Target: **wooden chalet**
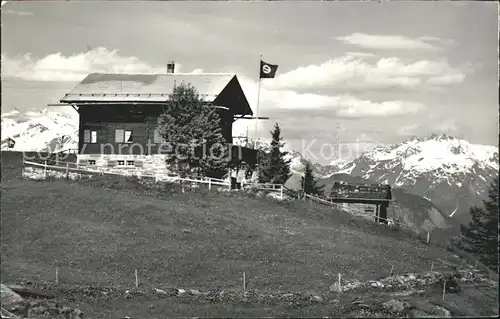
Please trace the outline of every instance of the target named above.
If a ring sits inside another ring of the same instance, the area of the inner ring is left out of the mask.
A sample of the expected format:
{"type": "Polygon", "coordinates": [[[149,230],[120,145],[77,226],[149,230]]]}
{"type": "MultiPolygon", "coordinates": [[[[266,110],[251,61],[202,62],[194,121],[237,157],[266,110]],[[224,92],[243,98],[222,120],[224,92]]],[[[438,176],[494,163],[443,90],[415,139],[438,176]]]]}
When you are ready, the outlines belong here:
{"type": "Polygon", "coordinates": [[[161,145],[163,141],[157,130],[157,121],[164,106],[168,104],[174,86],[183,83],[194,86],[202,98],[216,107],[221,119],[221,130],[228,144],[232,144],[233,162],[255,165],[257,154],[256,150],[233,145],[232,127],[235,120],[252,118],[253,113],[235,74],[182,74],[178,73],[156,74],[103,74],[93,73],[88,75],[70,92],[59,101],[66,105],[71,105],[79,114],[79,129],[78,156],[80,164],[107,166],[107,167],[122,166],[141,167],[150,155],[162,155],[161,145]]]}

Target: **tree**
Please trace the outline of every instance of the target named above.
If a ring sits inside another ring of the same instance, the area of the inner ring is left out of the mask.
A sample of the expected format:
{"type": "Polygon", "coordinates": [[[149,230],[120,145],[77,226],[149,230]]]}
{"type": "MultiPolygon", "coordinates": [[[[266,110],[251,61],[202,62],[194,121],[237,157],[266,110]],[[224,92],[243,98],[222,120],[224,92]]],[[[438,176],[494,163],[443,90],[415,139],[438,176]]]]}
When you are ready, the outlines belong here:
{"type": "Polygon", "coordinates": [[[314,178],[312,169],[311,165],[308,161],[305,166],[304,175],[301,179],[302,186],[305,193],[313,195],[322,196],[324,195],[324,185],[319,185],[317,184],[317,180],[314,178]]]}
{"type": "Polygon", "coordinates": [[[168,155],[166,161],[168,165],[173,165],[181,175],[190,174],[196,167],[203,175],[219,178],[226,174],[230,158],[229,153],[229,147],[221,132],[219,115],[216,108],[210,103],[205,102],[199,95],[196,89],[190,85],[182,84],[174,87],[169,102],[164,108],[158,120],[158,131],[167,144],[166,148],[168,155]]]}
{"type": "Polygon", "coordinates": [[[498,176],[496,176],[491,183],[488,195],[488,200],[483,201],[485,207],[479,207],[475,206],[470,209],[472,219],[468,226],[462,226],[461,247],[477,256],[480,261],[492,269],[498,272],[498,245],[499,241],[498,232],[498,221],[499,181],[498,176]]]}
{"type": "Polygon", "coordinates": [[[259,181],[263,183],[268,183],[285,184],[291,175],[290,172],[290,160],[285,159],[285,156],[289,153],[285,151],[280,151],[284,144],[281,137],[281,130],[278,124],[276,123],[272,132],[270,132],[272,136],[271,146],[269,152],[260,152],[259,163],[260,170],[259,181]]]}

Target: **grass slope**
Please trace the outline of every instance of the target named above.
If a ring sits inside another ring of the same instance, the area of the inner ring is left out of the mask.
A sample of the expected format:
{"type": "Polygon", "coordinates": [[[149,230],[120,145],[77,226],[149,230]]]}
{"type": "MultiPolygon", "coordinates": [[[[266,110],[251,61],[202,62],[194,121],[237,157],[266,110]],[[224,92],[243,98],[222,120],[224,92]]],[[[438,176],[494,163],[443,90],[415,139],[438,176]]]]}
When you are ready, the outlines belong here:
{"type": "MultiPolygon", "coordinates": [[[[108,286],[126,289],[134,287],[134,272],[137,268],[141,287],[169,286],[205,290],[217,288],[240,289],[242,272],[246,272],[249,289],[265,290],[327,292],[340,271],[344,279],[377,279],[388,275],[392,265],[396,273],[417,272],[428,269],[432,260],[454,260],[452,254],[440,247],[428,246],[403,233],[381,227],[343,212],[301,201],[279,203],[271,199],[251,198],[237,194],[199,193],[181,193],[167,189],[154,194],[157,198],[143,195],[150,192],[125,179],[118,182],[96,179],[83,183],[56,181],[37,182],[18,179],[21,169],[14,164],[4,165],[8,158],[2,157],[2,178],[1,225],[2,281],[13,283],[26,279],[36,282],[45,281],[54,282],[55,267],[59,267],[59,279],[62,284],[108,286]]],[[[200,315],[207,316],[282,316],[292,313],[296,316],[315,316],[328,313],[331,306],[327,305],[291,310],[284,305],[266,306],[236,303],[218,304],[197,304],[173,298],[166,300],[118,299],[103,303],[88,300],[69,305],[80,308],[93,317],[137,316],[144,317],[200,315]]]]}
{"type": "Polygon", "coordinates": [[[59,267],[62,281],[74,283],[92,283],[128,285],[132,283],[134,270],[139,269],[141,281],[146,284],[164,283],[202,288],[227,287],[240,287],[242,271],[247,271],[249,284],[258,289],[327,289],[339,271],[345,276],[366,279],[386,275],[392,265],[400,271],[417,271],[428,266],[429,260],[446,255],[446,251],[417,242],[401,233],[378,227],[369,222],[354,219],[348,214],[320,207],[311,208],[310,204],[298,201],[286,204],[279,204],[270,200],[240,198],[211,194],[200,196],[176,194],[169,195],[163,200],[129,194],[116,190],[106,190],[83,187],[61,181],[49,182],[12,181],[9,185],[2,185],[2,274],[5,279],[16,280],[28,273],[38,280],[53,280],[55,265],[59,267]]]}

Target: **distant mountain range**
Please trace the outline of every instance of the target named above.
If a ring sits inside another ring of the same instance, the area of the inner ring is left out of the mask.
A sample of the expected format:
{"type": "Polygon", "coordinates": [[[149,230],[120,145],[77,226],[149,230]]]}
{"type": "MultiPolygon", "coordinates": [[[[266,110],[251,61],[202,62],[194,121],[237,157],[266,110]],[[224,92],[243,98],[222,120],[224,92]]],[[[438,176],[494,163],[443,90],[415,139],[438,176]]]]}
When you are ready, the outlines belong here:
{"type": "MultiPolygon", "coordinates": [[[[472,205],[481,204],[481,200],[485,199],[490,182],[494,176],[498,174],[499,164],[498,147],[494,146],[472,144],[464,140],[443,134],[420,138],[414,137],[402,143],[377,147],[350,161],[338,160],[328,165],[312,164],[314,173],[329,190],[334,180],[346,177],[360,181],[389,184],[394,188],[403,189],[409,194],[413,194],[429,200],[445,215],[464,223],[469,221],[469,209],[472,205]]],[[[7,137],[13,138],[16,142],[14,150],[21,151],[35,151],[50,150],[55,151],[77,147],[78,120],[76,116],[71,117],[55,111],[45,110],[39,112],[20,113],[15,111],[2,114],[1,121],[2,150],[7,149],[7,137]]],[[[303,173],[305,164],[310,161],[297,151],[290,151],[288,157],[291,161],[291,168],[293,175],[287,183],[289,187],[300,188],[300,177],[303,173]]]]}
{"type": "Polygon", "coordinates": [[[33,112],[21,113],[16,110],[1,114],[1,150],[8,149],[8,137],[15,141],[14,151],[59,151],[70,148],[77,148],[78,142],[78,117],[71,117],[61,113],[45,109],[39,112],[33,112]]]}
{"type": "MultiPolygon", "coordinates": [[[[486,198],[488,189],[492,178],[498,175],[499,164],[498,147],[486,145],[471,144],[465,140],[443,134],[420,138],[414,137],[404,142],[394,145],[380,146],[362,154],[357,158],[341,166],[329,165],[317,168],[320,164],[316,164],[315,173],[329,189],[338,175],[348,175],[357,178],[359,182],[367,182],[384,183],[420,196],[429,200],[444,213],[458,220],[462,223],[467,223],[470,219],[469,210],[472,205],[481,204],[481,200],[486,198]]],[[[291,166],[297,176],[291,178],[289,186],[294,187],[300,179],[301,168],[299,164],[291,166]]],[[[291,163],[303,163],[304,159],[297,154],[291,163]]]]}

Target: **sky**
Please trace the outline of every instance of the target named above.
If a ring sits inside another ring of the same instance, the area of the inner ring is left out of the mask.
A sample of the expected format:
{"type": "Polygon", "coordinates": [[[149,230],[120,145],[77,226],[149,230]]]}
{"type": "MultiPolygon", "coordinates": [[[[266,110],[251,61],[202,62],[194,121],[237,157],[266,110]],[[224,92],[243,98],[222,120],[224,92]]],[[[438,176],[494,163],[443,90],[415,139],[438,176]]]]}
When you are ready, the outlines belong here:
{"type": "MultiPolygon", "coordinates": [[[[250,137],[268,138],[270,129],[278,122],[288,147],[300,151],[316,162],[327,163],[332,161],[331,146],[337,139],[345,148],[342,156],[353,156],[376,145],[399,143],[415,135],[420,137],[444,133],[479,144],[498,145],[498,5],[494,2],[403,1],[395,2],[191,2],[45,1],[6,2],[1,10],[2,36],[2,113],[16,108],[22,111],[42,109],[56,102],[90,72],[165,73],[167,61],[176,61],[176,72],[236,73],[252,108],[256,114],[260,54],[265,62],[279,65],[275,78],[261,80],[259,115],[271,119],[259,122],[255,133],[255,121],[237,121],[233,135],[246,134],[247,126],[250,137]]],[[[65,107],[65,112],[75,112],[65,107]]]]}

